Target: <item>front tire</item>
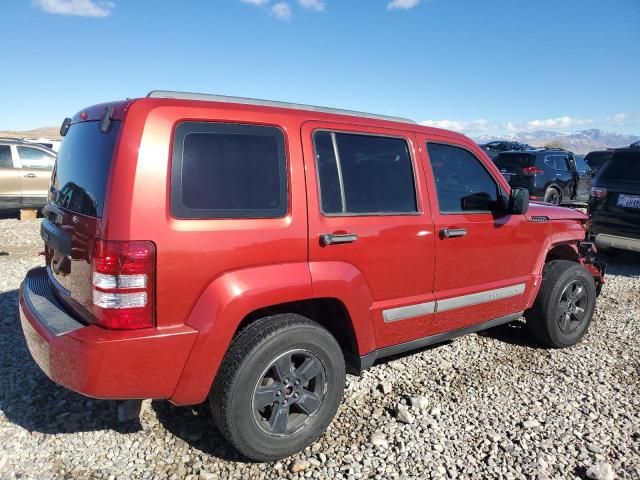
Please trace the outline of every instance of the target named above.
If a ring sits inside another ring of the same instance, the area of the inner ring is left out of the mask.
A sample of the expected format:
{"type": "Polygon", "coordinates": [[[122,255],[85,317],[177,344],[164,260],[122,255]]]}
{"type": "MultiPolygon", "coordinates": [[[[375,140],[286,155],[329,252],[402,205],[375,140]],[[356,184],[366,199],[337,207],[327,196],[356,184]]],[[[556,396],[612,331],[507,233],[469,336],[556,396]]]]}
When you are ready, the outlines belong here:
{"type": "Polygon", "coordinates": [[[582,265],[575,262],[563,260],[557,260],[548,263],[545,267],[542,283],[533,307],[525,316],[528,328],[539,342],[548,347],[555,348],[563,348],[577,344],[585,334],[591,322],[595,308],[596,292],[595,280],[589,271],[582,265]]]}
{"type": "Polygon", "coordinates": [[[220,432],[240,453],[253,460],[270,461],[284,458],[300,451],[313,442],[326,430],[336,413],[344,392],[345,368],[343,354],[337,341],[326,329],[305,317],[294,314],[283,314],[260,319],[246,327],[233,341],[222,363],[209,398],[214,421],[220,432]]]}

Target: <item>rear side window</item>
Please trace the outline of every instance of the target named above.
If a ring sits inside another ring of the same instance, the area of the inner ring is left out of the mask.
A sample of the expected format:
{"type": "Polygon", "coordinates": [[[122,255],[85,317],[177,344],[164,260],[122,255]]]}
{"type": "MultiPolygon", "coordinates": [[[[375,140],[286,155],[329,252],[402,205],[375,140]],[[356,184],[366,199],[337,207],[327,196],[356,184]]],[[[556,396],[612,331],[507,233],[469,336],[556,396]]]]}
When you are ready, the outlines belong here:
{"type": "Polygon", "coordinates": [[[54,156],[39,149],[30,147],[18,146],[17,149],[22,164],[22,168],[50,169],[53,167],[55,160],[54,156]]]}
{"type": "Polygon", "coordinates": [[[570,171],[567,161],[568,160],[566,155],[549,155],[545,157],[545,163],[556,170],[563,171],[570,171]]]}
{"type": "Polygon", "coordinates": [[[498,187],[493,178],[475,156],[463,148],[448,145],[433,143],[428,143],[427,148],[436,185],[440,213],[484,212],[495,210],[498,200],[498,187]]]}
{"type": "Polygon", "coordinates": [[[13,164],[12,160],[11,149],[9,145],[0,145],[0,168],[13,168],[13,164]]]}
{"type": "Polygon", "coordinates": [[[276,127],[200,122],[185,122],[179,124],[175,131],[173,151],[171,185],[171,207],[173,215],[179,218],[277,218],[285,215],[288,207],[287,196],[286,163],[283,132],[276,127]]]}
{"type": "Polygon", "coordinates": [[[416,193],[413,170],[407,142],[401,138],[319,131],[314,133],[315,153],[319,179],[322,213],[330,215],[391,214],[417,213],[416,193]]]}
{"type": "Polygon", "coordinates": [[[72,125],[61,143],[53,173],[50,199],[61,206],[74,212],[90,216],[102,217],[104,205],[106,188],[115,147],[120,126],[120,121],[112,121],[106,134],[100,130],[97,121],[89,121],[72,125]]]}

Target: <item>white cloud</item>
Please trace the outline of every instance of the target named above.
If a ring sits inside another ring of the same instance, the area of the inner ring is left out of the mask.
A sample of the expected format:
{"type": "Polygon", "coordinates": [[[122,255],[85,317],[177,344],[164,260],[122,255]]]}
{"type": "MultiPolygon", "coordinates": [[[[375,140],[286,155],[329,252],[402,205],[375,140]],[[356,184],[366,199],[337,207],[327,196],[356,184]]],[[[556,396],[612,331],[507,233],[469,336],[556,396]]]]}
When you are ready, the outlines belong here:
{"type": "Polygon", "coordinates": [[[298,0],[298,2],[302,7],[320,12],[320,11],[324,11],[326,7],[326,5],[325,1],[321,0],[298,0]]]}
{"type": "Polygon", "coordinates": [[[485,119],[481,118],[473,120],[428,120],[420,122],[423,125],[451,130],[471,135],[485,134],[512,133],[529,132],[537,130],[543,130],[570,129],[574,127],[587,125],[595,123],[590,119],[584,119],[568,116],[520,122],[490,122],[485,119]]]}
{"type": "Polygon", "coordinates": [[[269,0],[240,0],[241,2],[256,6],[263,6],[268,4],[269,2],[269,0]]]}
{"type": "Polygon", "coordinates": [[[619,126],[623,126],[631,124],[634,125],[640,123],[640,112],[621,112],[610,116],[606,118],[607,122],[619,126]]]}
{"type": "Polygon", "coordinates": [[[419,4],[422,0],[391,0],[386,8],[391,9],[398,9],[407,10],[413,8],[419,4]]]}
{"type": "Polygon", "coordinates": [[[586,119],[582,119],[569,116],[561,116],[563,117],[552,118],[541,120],[533,120],[529,121],[524,124],[524,129],[527,130],[550,129],[565,128],[569,128],[577,126],[590,124],[593,121],[586,119]]]}
{"type": "Polygon", "coordinates": [[[490,123],[486,120],[482,118],[468,121],[444,120],[426,120],[419,123],[423,125],[461,132],[468,133],[486,133],[490,128],[490,123]]]}
{"type": "Polygon", "coordinates": [[[33,0],[32,5],[48,13],[56,14],[69,15],[88,17],[105,17],[110,15],[112,10],[115,6],[115,2],[100,0],[33,0]]]}
{"type": "Polygon", "coordinates": [[[285,21],[290,19],[292,15],[291,6],[286,2],[279,2],[271,6],[271,13],[277,18],[285,21]]]}

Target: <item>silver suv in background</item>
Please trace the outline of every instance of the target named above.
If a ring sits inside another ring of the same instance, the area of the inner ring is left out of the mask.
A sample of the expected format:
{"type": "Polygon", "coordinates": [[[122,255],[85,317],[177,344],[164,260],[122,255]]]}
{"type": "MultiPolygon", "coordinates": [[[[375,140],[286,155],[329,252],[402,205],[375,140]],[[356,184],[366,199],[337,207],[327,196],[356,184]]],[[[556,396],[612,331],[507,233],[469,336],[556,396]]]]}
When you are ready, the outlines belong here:
{"type": "Polygon", "coordinates": [[[51,174],[57,154],[52,150],[42,146],[28,143],[20,140],[8,138],[0,138],[0,209],[33,208],[40,208],[46,203],[51,174]]]}

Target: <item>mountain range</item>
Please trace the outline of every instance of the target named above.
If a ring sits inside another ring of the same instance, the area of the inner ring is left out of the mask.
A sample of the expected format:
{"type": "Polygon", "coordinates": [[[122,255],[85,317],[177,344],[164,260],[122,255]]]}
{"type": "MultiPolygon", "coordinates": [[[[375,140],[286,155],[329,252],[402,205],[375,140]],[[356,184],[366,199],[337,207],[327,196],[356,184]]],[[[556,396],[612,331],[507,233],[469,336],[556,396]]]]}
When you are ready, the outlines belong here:
{"type": "Polygon", "coordinates": [[[553,142],[554,146],[561,146],[566,149],[578,154],[585,154],[591,151],[609,148],[623,147],[640,140],[640,136],[636,135],[621,134],[599,129],[589,129],[570,133],[564,133],[555,131],[541,130],[511,134],[501,136],[489,135],[484,135],[473,138],[477,143],[485,143],[496,140],[506,140],[515,141],[528,144],[535,147],[542,147],[549,143],[553,142]]]}

